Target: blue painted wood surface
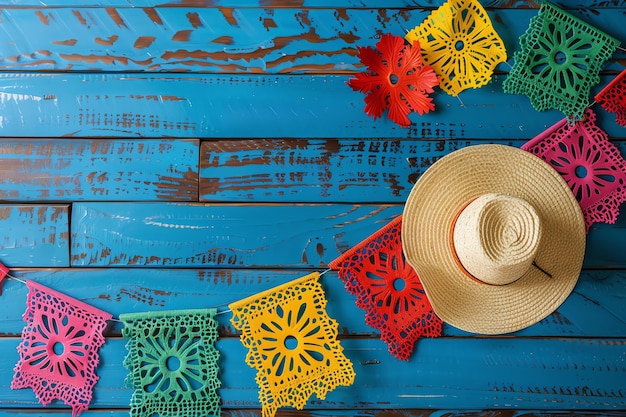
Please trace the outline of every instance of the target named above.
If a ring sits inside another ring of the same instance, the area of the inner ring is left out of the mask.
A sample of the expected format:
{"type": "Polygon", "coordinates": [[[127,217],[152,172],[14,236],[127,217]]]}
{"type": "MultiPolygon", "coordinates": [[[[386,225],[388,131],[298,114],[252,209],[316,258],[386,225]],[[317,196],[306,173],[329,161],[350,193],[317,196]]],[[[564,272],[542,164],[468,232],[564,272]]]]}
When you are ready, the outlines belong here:
{"type": "MultiPolygon", "coordinates": [[[[485,142],[485,140],[448,140],[394,139],[342,139],[290,139],[234,140],[223,139],[202,142],[200,160],[200,200],[214,202],[245,202],[251,199],[264,202],[312,202],[325,201],[349,203],[393,203],[402,204],[408,196],[415,181],[429,166],[448,153],[466,146],[470,146],[485,142]],[[367,189],[368,194],[365,200],[363,194],[367,189]]],[[[522,140],[489,140],[488,142],[518,147],[526,142],[522,140]]],[[[614,137],[614,144],[626,155],[626,144],[614,137]]]]}
{"type": "MultiPolygon", "coordinates": [[[[464,91],[458,99],[438,92],[434,95],[436,111],[422,117],[412,114],[410,128],[400,128],[384,118],[375,121],[364,114],[363,94],[353,92],[345,83],[361,68],[355,47],[374,45],[382,32],[401,34],[419,22],[443,0],[340,1],[178,0],[89,0],[85,2],[9,0],[0,8],[0,258],[18,279],[32,279],[114,314],[138,311],[217,307],[220,336],[223,416],[260,416],[253,370],[245,366],[245,353],[229,320],[227,304],[314,271],[325,271],[329,262],[399,214],[412,185],[438,158],[463,147],[488,142],[519,146],[564,117],[557,111],[535,112],[526,96],[505,94],[502,89],[519,38],[539,5],[530,0],[482,1],[507,47],[508,63],[499,66],[493,82],[481,89],[464,91]]],[[[613,225],[595,224],[588,235],[583,272],[572,294],[558,310],[534,326],[503,337],[480,337],[445,325],[443,338],[420,340],[409,363],[392,358],[334,271],[322,275],[330,315],[338,321],[340,340],[358,373],[354,386],[338,388],[323,401],[311,398],[304,411],[281,410],[277,416],[477,416],[626,415],[626,255],[626,213],[613,225]]],[[[9,390],[25,306],[26,286],[14,280],[6,282],[0,302],[0,416],[70,416],[69,407],[57,402],[42,410],[31,390],[9,390]]],[[[92,409],[84,415],[118,417],[127,415],[131,392],[124,384],[122,325],[113,321],[107,330],[92,409]]],[[[626,42],[626,1],[566,0],[557,3],[582,19],[626,42]]],[[[615,124],[615,117],[595,105],[599,125],[626,155],[626,129],[615,124]]],[[[626,54],[620,50],[605,64],[596,93],[626,66],[626,54]]]]}
{"type": "Polygon", "coordinates": [[[70,236],[69,223],[69,205],[42,205],[38,204],[26,205],[0,204],[0,220],[2,235],[0,239],[0,258],[2,263],[9,267],[27,265],[33,262],[43,267],[66,267],[70,266],[68,249],[70,236]]]}
{"type": "MultiPolygon", "coordinates": [[[[446,0],[371,0],[366,3],[359,0],[300,0],[296,2],[289,0],[274,0],[270,1],[258,0],[177,0],[166,1],[152,0],[85,0],[76,7],[153,7],[157,6],[166,7],[220,7],[224,8],[249,7],[278,8],[284,7],[299,8],[327,8],[331,7],[344,8],[425,8],[430,9],[435,8],[443,4],[446,0]]],[[[567,9],[583,9],[590,13],[589,9],[623,8],[626,3],[622,0],[578,0],[574,3],[567,0],[553,1],[553,3],[567,9]]],[[[538,3],[532,0],[488,0],[480,3],[487,8],[535,8],[539,7],[538,3]]],[[[37,0],[8,0],[3,3],[9,6],[27,6],[42,7],[42,2],[37,0]]],[[[47,0],[44,5],[52,7],[68,6],[68,3],[61,0],[47,0]]]]}
{"type": "Polygon", "coordinates": [[[196,201],[198,193],[198,140],[153,140],[65,139],[0,139],[0,199],[18,201],[76,201],[85,200],[148,201],[153,200],[196,201]]]}
{"type": "Polygon", "coordinates": [[[72,226],[71,262],[73,266],[152,266],[191,267],[195,266],[295,268],[323,268],[343,252],[385,225],[402,212],[402,206],[356,205],[341,204],[333,205],[225,205],[137,203],[123,204],[106,202],[102,203],[74,203],[72,214],[72,226]]]}
{"type": "MultiPolygon", "coordinates": [[[[30,279],[52,288],[63,288],[65,293],[80,300],[117,316],[128,311],[173,310],[189,308],[217,307],[220,312],[227,311],[228,304],[267,289],[296,279],[308,273],[306,269],[209,269],[124,268],[29,269],[16,269],[13,273],[21,279],[30,279]]],[[[621,307],[626,294],[626,275],[622,271],[606,270],[587,270],[582,273],[575,291],[557,311],[535,325],[517,332],[513,336],[526,337],[622,337],[626,331],[626,311],[621,307]]],[[[377,331],[366,324],[363,313],[355,304],[352,297],[346,295],[342,282],[335,272],[326,272],[321,281],[328,299],[327,313],[338,321],[340,337],[378,337],[377,331]]],[[[1,316],[3,336],[18,336],[24,325],[22,317],[27,291],[26,287],[18,282],[10,281],[4,286],[1,316]]],[[[222,313],[217,316],[221,334],[230,338],[237,334],[230,322],[230,314],[222,313]]],[[[472,335],[444,324],[444,335],[452,337],[468,337],[472,335]]],[[[113,322],[108,330],[108,335],[120,336],[121,324],[113,322]]]]}
{"type": "MultiPolygon", "coordinates": [[[[308,404],[311,409],[405,409],[419,402],[426,408],[468,408],[473,409],[519,407],[522,403],[526,407],[547,409],[588,408],[612,409],[623,408],[624,396],[623,386],[615,382],[623,373],[623,363],[626,359],[624,344],[611,339],[568,339],[550,338],[539,340],[532,338],[467,338],[457,339],[422,339],[416,353],[407,361],[401,361],[389,355],[383,341],[371,339],[349,339],[341,342],[357,373],[355,384],[329,393],[325,400],[311,399],[308,404]],[[464,369],[461,374],[454,369],[464,369]]],[[[256,371],[240,364],[247,351],[236,338],[221,338],[216,345],[221,354],[220,359],[221,398],[224,408],[258,408],[258,390],[254,381],[256,371]]],[[[94,389],[93,408],[110,408],[129,402],[132,391],[118,382],[128,373],[122,366],[125,341],[117,338],[108,340],[101,350],[100,380],[94,389]]],[[[12,365],[17,359],[17,352],[0,356],[0,390],[7,391],[12,365]]],[[[40,407],[31,390],[20,390],[12,393],[13,405],[26,408],[40,407]]],[[[9,352],[19,339],[5,337],[0,343],[0,349],[9,352]]]]}
{"type": "MultiPolygon", "coordinates": [[[[156,266],[179,267],[265,267],[326,268],[330,262],[402,213],[403,205],[337,204],[227,205],[168,203],[105,203],[77,203],[73,205],[71,231],[71,262],[73,266],[156,266]]],[[[583,266],[597,267],[625,268],[626,262],[621,252],[626,245],[624,233],[625,215],[614,225],[594,224],[588,235],[589,243],[583,266]]]]}
{"type": "MultiPolygon", "coordinates": [[[[351,76],[335,75],[245,75],[156,73],[122,74],[98,73],[0,73],[0,97],[2,134],[11,137],[134,137],[231,138],[391,138],[458,139],[531,139],[564,117],[556,110],[535,112],[526,96],[502,93],[503,75],[495,75],[492,83],[480,89],[463,91],[459,99],[442,93],[433,96],[437,110],[421,117],[413,113],[409,116],[413,123],[409,128],[399,127],[384,117],[375,121],[364,113],[364,95],[352,92],[345,84],[351,76]]],[[[624,129],[614,123],[615,117],[595,105],[602,128],[612,137],[624,138],[624,129]]],[[[602,76],[600,88],[607,84],[613,76],[602,76]]]]}
{"type": "MultiPolygon", "coordinates": [[[[362,68],[356,53],[356,46],[374,46],[381,33],[403,33],[420,24],[432,10],[404,8],[401,12],[387,8],[335,8],[324,8],[230,8],[218,7],[196,8],[174,7],[136,8],[130,7],[104,8],[61,7],[57,8],[12,8],[2,10],[3,28],[7,41],[0,44],[0,69],[7,70],[23,69],[32,70],[195,72],[228,73],[333,73],[352,72],[362,68]],[[39,27],[40,35],[34,38],[24,28],[39,27]]],[[[537,12],[532,9],[491,9],[489,15],[505,44],[511,62],[519,37],[527,28],[529,19],[537,12]]],[[[622,23],[624,16],[610,9],[589,13],[587,9],[573,9],[572,14],[586,18],[587,22],[619,39],[626,38],[626,28],[622,23]]],[[[617,52],[605,69],[618,70],[626,54],[617,52]]],[[[509,69],[503,63],[500,70],[509,69]]]]}
{"type": "MultiPolygon", "coordinates": [[[[408,409],[382,410],[378,409],[366,410],[336,410],[315,409],[306,413],[313,417],[352,417],[369,416],[382,417],[465,417],[469,416],[478,417],[527,417],[531,416],[542,417],[553,417],[563,415],[575,417],[623,416],[623,412],[617,411],[585,411],[573,410],[566,413],[560,413],[553,410],[522,410],[518,411],[512,410],[495,410],[473,411],[445,409],[408,409]]],[[[222,411],[222,417],[258,417],[262,415],[259,409],[227,409],[222,411]]],[[[25,416],[56,417],[67,415],[67,410],[47,410],[44,414],[35,409],[22,409],[21,414],[25,416]]],[[[93,417],[101,416],[116,417],[128,416],[128,412],[124,411],[95,409],[88,411],[81,415],[93,417]]],[[[284,409],[277,412],[278,417],[288,417],[302,416],[303,412],[284,409]]],[[[0,411],[0,417],[14,416],[13,410],[0,411]]]]}

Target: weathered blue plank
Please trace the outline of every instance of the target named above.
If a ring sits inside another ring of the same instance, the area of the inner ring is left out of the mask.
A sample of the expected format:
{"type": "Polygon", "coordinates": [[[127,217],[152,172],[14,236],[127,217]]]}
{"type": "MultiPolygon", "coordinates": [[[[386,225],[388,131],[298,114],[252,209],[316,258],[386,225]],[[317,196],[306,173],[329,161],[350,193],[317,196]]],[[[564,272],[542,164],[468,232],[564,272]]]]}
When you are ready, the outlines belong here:
{"type": "MultiPolygon", "coordinates": [[[[579,410],[551,410],[547,411],[535,410],[503,410],[499,409],[487,410],[456,410],[446,409],[442,410],[422,409],[387,410],[383,409],[375,410],[323,410],[317,409],[293,410],[287,408],[278,410],[275,417],[414,417],[554,417],[560,415],[574,417],[617,417],[625,414],[621,411],[595,410],[591,411],[579,410]]],[[[49,408],[44,411],[33,409],[10,409],[0,410],[0,417],[67,417],[67,409],[53,409],[49,408]]],[[[104,409],[94,409],[83,412],[80,416],[91,417],[127,417],[130,411],[121,409],[110,410],[104,409]]],[[[234,409],[222,409],[221,417],[262,417],[261,409],[234,409]]]]}
{"type": "MultiPolygon", "coordinates": [[[[118,266],[219,267],[242,268],[250,267],[269,268],[323,268],[340,254],[369,236],[403,211],[403,205],[338,204],[250,205],[232,205],[145,203],[103,203],[77,203],[73,205],[71,233],[71,262],[73,266],[118,266]]],[[[589,243],[584,262],[584,267],[624,268],[626,263],[622,250],[626,236],[619,225],[600,225],[592,227],[588,236],[589,243]]]]}
{"type": "Polygon", "coordinates": [[[621,214],[619,215],[615,224],[594,223],[591,227],[588,235],[585,259],[590,267],[601,268],[612,268],[614,264],[623,267],[626,263],[626,206],[622,204],[620,208],[621,214]]]}
{"type": "MultiPolygon", "coordinates": [[[[563,118],[559,111],[535,112],[526,96],[503,93],[501,75],[486,87],[461,93],[463,104],[456,98],[440,92],[434,96],[436,111],[423,116],[411,115],[413,125],[409,128],[402,128],[385,118],[374,121],[364,113],[364,94],[353,92],[346,84],[349,76],[237,76],[195,74],[191,75],[173,74],[162,75],[132,74],[0,73],[0,126],[5,137],[26,137],[96,136],[105,137],[152,137],[173,136],[181,138],[267,138],[276,137],[313,138],[363,138],[498,139],[530,139],[563,118]]],[[[613,138],[624,137],[626,130],[615,123],[615,116],[597,108],[598,123],[613,138]]],[[[602,85],[613,79],[603,77],[602,85]]]]}
{"type": "MultiPolygon", "coordinates": [[[[81,2],[81,6],[88,7],[188,7],[190,4],[195,7],[221,7],[225,8],[242,7],[259,7],[268,8],[295,7],[318,8],[402,8],[407,7],[434,8],[443,4],[446,0],[342,0],[338,1],[326,0],[300,0],[296,2],[289,0],[195,0],[191,2],[187,0],[171,0],[167,1],[153,0],[86,0],[81,2]]],[[[586,9],[621,8],[626,7],[626,2],[622,0],[579,0],[575,2],[565,0],[551,2],[563,8],[572,9],[586,9]]],[[[481,4],[486,8],[538,8],[537,2],[532,0],[481,0],[481,4]]],[[[27,6],[38,7],[42,4],[41,0],[4,0],[3,4],[22,7],[27,6]]],[[[45,4],[50,7],[68,7],[67,1],[59,0],[46,0],[45,4]]]]}
{"type": "Polygon", "coordinates": [[[63,267],[69,266],[69,207],[65,205],[22,205],[0,204],[0,261],[8,267],[22,266],[63,267]]]}
{"type": "Polygon", "coordinates": [[[73,204],[71,228],[71,262],[73,266],[150,266],[195,267],[208,266],[285,268],[322,267],[359,240],[363,239],[401,213],[402,206],[366,205],[221,205],[99,202],[73,204]]]}
{"type": "MultiPolygon", "coordinates": [[[[205,201],[238,202],[258,201],[283,203],[290,202],[330,202],[358,203],[365,200],[370,203],[404,203],[415,181],[438,159],[455,150],[485,142],[464,140],[431,141],[423,140],[396,140],[374,139],[370,140],[308,139],[257,139],[203,141],[200,156],[200,199],[205,201]]],[[[526,141],[489,141],[512,146],[520,147],[526,141]]],[[[626,142],[613,140],[622,154],[626,156],[626,142]]]]}
{"type": "Polygon", "coordinates": [[[83,139],[0,139],[0,200],[27,201],[133,200],[145,200],[188,201],[197,200],[198,186],[198,140],[135,140],[83,139]]]}
{"type": "MultiPolygon", "coordinates": [[[[245,139],[241,140],[214,140],[202,142],[200,154],[200,199],[210,201],[320,202],[324,201],[347,202],[362,202],[365,195],[367,201],[373,203],[404,203],[415,181],[432,163],[453,150],[478,143],[474,141],[451,140],[445,141],[405,140],[271,139],[245,139]]],[[[498,141],[510,145],[519,146],[524,142],[498,141]]]]}
{"type": "MultiPolygon", "coordinates": [[[[0,11],[0,33],[4,33],[6,40],[0,44],[0,70],[111,71],[168,71],[230,73],[325,73],[357,71],[362,69],[355,46],[374,46],[382,32],[401,35],[423,22],[431,10],[380,8],[276,8],[231,6],[198,8],[174,7],[140,8],[135,7],[103,8],[83,7],[7,8],[0,11]]],[[[496,9],[489,12],[495,28],[504,41],[510,59],[519,47],[518,38],[527,28],[531,18],[538,12],[532,9],[496,9]]],[[[587,22],[620,39],[626,39],[626,26],[620,24],[625,16],[611,9],[585,10],[572,11],[587,22]]],[[[617,51],[613,60],[605,65],[605,69],[620,70],[620,62],[626,55],[617,51]]],[[[509,70],[506,65],[501,65],[503,71],[509,70]]]]}
{"type": "MultiPolygon", "coordinates": [[[[421,340],[417,353],[406,363],[389,356],[383,343],[375,340],[345,339],[341,341],[346,356],[353,362],[356,373],[355,384],[349,387],[338,387],[322,401],[312,398],[306,409],[365,409],[438,408],[464,408],[478,410],[487,408],[522,409],[623,410],[626,406],[626,360],[625,339],[468,338],[464,339],[441,338],[421,340]]],[[[258,390],[254,381],[255,371],[245,365],[246,350],[236,338],[219,339],[216,346],[220,351],[220,378],[223,384],[219,391],[223,408],[259,408],[258,390]]],[[[121,364],[126,353],[124,339],[108,339],[101,351],[101,365],[97,371],[100,379],[94,390],[93,408],[128,407],[131,392],[123,383],[127,372],[121,364]]],[[[9,390],[13,367],[17,360],[17,338],[3,338],[0,342],[0,405],[25,408],[40,407],[31,390],[9,390]]]]}
{"type": "MultiPolygon", "coordinates": [[[[80,268],[48,270],[18,270],[11,273],[22,279],[33,280],[108,312],[117,318],[120,314],[136,311],[178,310],[188,308],[217,308],[220,313],[217,317],[221,336],[232,336],[237,333],[230,323],[231,315],[226,308],[228,304],[300,277],[311,271],[301,270],[232,270],[124,268],[81,269],[80,268]]],[[[623,300],[626,296],[626,274],[618,271],[584,271],[572,294],[556,312],[535,325],[511,335],[518,337],[622,337],[626,332],[626,312],[623,307],[623,300]]],[[[355,298],[345,291],[343,284],[335,272],[327,272],[321,279],[328,301],[327,309],[330,316],[339,322],[339,333],[342,337],[353,336],[379,338],[379,333],[365,323],[365,313],[355,305],[355,298]]],[[[10,280],[4,286],[1,302],[3,307],[0,311],[0,336],[15,336],[20,334],[24,325],[22,319],[27,293],[26,285],[10,280]]],[[[467,337],[472,335],[444,324],[444,336],[467,337]]],[[[108,328],[107,335],[120,335],[121,325],[117,323],[108,328]]]]}

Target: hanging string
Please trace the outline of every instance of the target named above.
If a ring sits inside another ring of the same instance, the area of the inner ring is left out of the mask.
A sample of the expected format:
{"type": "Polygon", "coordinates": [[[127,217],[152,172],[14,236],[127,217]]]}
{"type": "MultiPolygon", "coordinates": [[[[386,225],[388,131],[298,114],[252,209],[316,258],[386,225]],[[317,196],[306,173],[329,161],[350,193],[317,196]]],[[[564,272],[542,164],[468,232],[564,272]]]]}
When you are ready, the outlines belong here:
{"type": "Polygon", "coordinates": [[[331,269],[330,268],[325,270],[319,274],[320,276],[320,277],[329,272],[333,270],[331,269]]]}
{"type": "MultiPolygon", "coordinates": [[[[16,281],[21,283],[25,285],[27,284],[25,280],[15,277],[7,273],[6,276],[8,278],[16,281]]],[[[231,313],[232,311],[228,308],[226,309],[221,311],[217,311],[215,316],[216,316],[227,313],[231,313]]],[[[224,303],[219,305],[215,307],[216,309],[217,310],[222,307],[229,306],[227,305],[232,304],[232,302],[228,303],[224,303]]],[[[108,321],[116,322],[118,323],[122,323],[124,322],[119,319],[111,317],[108,321]]],[[[319,272],[320,277],[333,270],[329,268],[320,273],[319,272]]]]}
{"type": "MultiPolygon", "coordinates": [[[[22,284],[27,285],[27,281],[20,278],[18,278],[7,273],[5,277],[15,281],[16,281],[22,284]]],[[[121,320],[114,318],[110,318],[112,319],[106,320],[109,321],[120,322],[121,324],[121,320]]]]}
{"type": "MultiPolygon", "coordinates": [[[[5,278],[10,278],[8,279],[13,280],[25,285],[27,285],[27,281],[20,278],[18,278],[7,273],[5,278]]],[[[121,324],[121,320],[114,318],[110,318],[112,319],[106,320],[109,321],[120,322],[121,324]]]]}
{"type": "Polygon", "coordinates": [[[587,109],[591,109],[597,102],[596,100],[592,100],[594,101],[590,103],[586,106],[585,111],[582,116],[578,117],[574,116],[568,116],[567,119],[570,123],[575,123],[580,122],[585,120],[585,113],[587,109]]]}
{"type": "Polygon", "coordinates": [[[9,274],[6,274],[6,277],[10,279],[21,283],[25,285],[27,284],[25,280],[15,277],[9,274]]]}
{"type": "Polygon", "coordinates": [[[216,312],[215,316],[216,316],[227,313],[231,313],[232,311],[231,309],[227,309],[225,310],[216,312]]]}
{"type": "MultiPolygon", "coordinates": [[[[217,316],[223,314],[230,313],[233,311],[229,308],[226,309],[221,311],[218,311],[215,315],[217,316]]],[[[320,273],[319,274],[320,277],[333,270],[329,268],[320,273]]],[[[232,303],[223,304],[216,307],[217,308],[227,306],[233,303],[231,302],[232,303]]]]}

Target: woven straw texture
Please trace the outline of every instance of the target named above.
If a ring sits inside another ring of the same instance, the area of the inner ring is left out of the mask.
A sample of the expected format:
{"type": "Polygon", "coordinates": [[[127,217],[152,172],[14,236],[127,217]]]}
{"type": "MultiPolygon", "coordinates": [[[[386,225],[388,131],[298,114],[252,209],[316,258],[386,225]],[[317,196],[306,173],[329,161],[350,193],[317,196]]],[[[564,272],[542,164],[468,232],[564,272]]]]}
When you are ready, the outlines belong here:
{"type": "Polygon", "coordinates": [[[454,226],[453,241],[456,254],[464,268],[474,277],[480,277],[481,281],[495,285],[506,285],[522,277],[532,266],[541,238],[541,222],[534,208],[524,200],[514,197],[497,194],[485,194],[475,200],[462,211],[454,226]]]}
{"type": "Polygon", "coordinates": [[[466,331],[485,334],[497,334],[513,332],[536,323],[558,308],[575,286],[581,269],[585,246],[585,224],[580,207],[566,183],[554,169],[540,159],[520,149],[499,145],[479,145],[462,149],[446,156],[431,166],[418,181],[409,196],[404,210],[402,232],[405,255],[420,277],[435,311],[445,322],[466,331]],[[534,267],[521,278],[507,285],[490,285],[471,279],[458,266],[450,244],[450,228],[457,214],[470,202],[487,193],[497,193],[522,198],[533,206],[541,219],[542,235],[535,261],[549,275],[534,267]]]}

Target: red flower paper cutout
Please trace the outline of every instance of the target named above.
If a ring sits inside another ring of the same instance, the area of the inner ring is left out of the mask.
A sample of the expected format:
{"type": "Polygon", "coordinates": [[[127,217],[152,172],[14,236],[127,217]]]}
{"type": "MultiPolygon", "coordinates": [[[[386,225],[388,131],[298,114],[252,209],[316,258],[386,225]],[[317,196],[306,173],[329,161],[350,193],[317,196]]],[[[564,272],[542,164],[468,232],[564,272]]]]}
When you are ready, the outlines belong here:
{"type": "Polygon", "coordinates": [[[355,91],[360,91],[366,94],[365,101],[365,112],[375,119],[382,116],[383,110],[388,109],[388,118],[401,126],[406,127],[410,125],[410,121],[407,116],[410,112],[417,112],[421,115],[435,109],[431,98],[427,96],[439,82],[432,67],[423,64],[419,42],[415,42],[411,45],[407,44],[402,37],[389,34],[384,34],[376,45],[376,50],[370,47],[357,47],[359,59],[367,68],[367,72],[359,73],[348,81],[348,85],[355,91]]]}

